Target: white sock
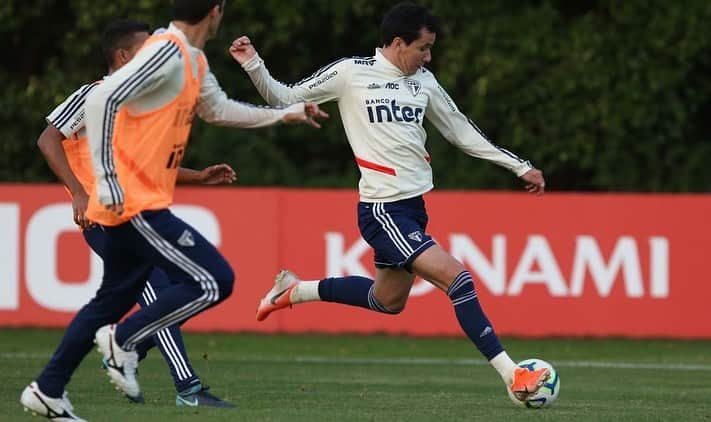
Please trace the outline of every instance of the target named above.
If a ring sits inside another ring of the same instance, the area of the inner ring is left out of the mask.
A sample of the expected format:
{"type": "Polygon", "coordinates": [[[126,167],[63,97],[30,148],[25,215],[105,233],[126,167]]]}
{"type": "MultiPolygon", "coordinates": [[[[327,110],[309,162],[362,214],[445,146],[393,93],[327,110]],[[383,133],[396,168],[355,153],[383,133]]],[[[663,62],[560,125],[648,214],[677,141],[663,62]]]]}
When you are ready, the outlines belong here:
{"type": "Polygon", "coordinates": [[[509,386],[513,383],[514,373],[515,369],[518,367],[514,361],[510,358],[506,351],[502,351],[501,353],[497,354],[494,358],[490,360],[490,364],[496,369],[507,386],[509,386]]]}
{"type": "Polygon", "coordinates": [[[315,301],[320,301],[321,299],[318,292],[318,286],[320,281],[301,281],[296,284],[290,295],[290,300],[292,304],[302,303],[306,302],[315,301]]]}

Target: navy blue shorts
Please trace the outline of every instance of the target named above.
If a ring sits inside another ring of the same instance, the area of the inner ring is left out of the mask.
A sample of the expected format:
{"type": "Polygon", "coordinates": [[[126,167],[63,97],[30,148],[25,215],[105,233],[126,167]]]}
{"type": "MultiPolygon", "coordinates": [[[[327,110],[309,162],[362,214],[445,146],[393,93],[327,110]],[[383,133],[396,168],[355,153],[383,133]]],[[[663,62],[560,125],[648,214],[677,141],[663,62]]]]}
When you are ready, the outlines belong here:
{"type": "Polygon", "coordinates": [[[425,232],[428,220],[424,200],[421,195],[417,197],[389,203],[374,203],[358,202],[358,222],[360,231],[363,238],[374,250],[374,263],[377,268],[403,268],[409,271],[412,263],[420,254],[435,244],[431,237],[425,232]]]}

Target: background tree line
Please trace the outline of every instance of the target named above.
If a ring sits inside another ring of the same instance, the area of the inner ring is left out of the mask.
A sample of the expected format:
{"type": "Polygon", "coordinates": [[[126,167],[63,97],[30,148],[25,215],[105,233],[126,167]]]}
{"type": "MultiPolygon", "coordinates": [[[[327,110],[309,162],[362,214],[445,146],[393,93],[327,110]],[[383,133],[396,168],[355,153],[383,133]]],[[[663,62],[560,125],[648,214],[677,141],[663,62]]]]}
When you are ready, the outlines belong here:
{"type": "MultiPolygon", "coordinates": [[[[430,67],[458,105],[494,142],[506,147],[544,169],[551,190],[682,192],[711,191],[711,173],[707,168],[711,155],[711,2],[704,0],[671,2],[660,0],[579,0],[507,0],[476,2],[465,0],[424,1],[442,21],[443,33],[438,35],[430,67]]],[[[116,0],[101,3],[90,0],[7,0],[0,3],[0,37],[5,53],[0,59],[0,121],[5,133],[0,145],[0,182],[42,182],[55,180],[35,145],[49,111],[81,84],[101,78],[106,69],[98,49],[102,27],[113,18],[128,17],[144,21],[155,27],[167,25],[171,9],[167,0],[116,0]]],[[[217,39],[210,41],[206,51],[213,71],[230,97],[258,104],[264,104],[242,69],[228,56],[227,47],[239,35],[248,33],[275,77],[292,84],[324,65],[342,56],[370,56],[378,44],[378,23],[393,1],[265,0],[227,0],[226,13],[217,39]]],[[[237,169],[240,184],[321,187],[355,187],[358,174],[334,103],[324,106],[333,116],[319,131],[297,126],[252,130],[219,128],[199,122],[195,124],[184,165],[195,167],[226,161],[237,169]]],[[[521,184],[509,172],[461,153],[445,141],[430,125],[428,144],[438,189],[519,189],[521,184]]]]}

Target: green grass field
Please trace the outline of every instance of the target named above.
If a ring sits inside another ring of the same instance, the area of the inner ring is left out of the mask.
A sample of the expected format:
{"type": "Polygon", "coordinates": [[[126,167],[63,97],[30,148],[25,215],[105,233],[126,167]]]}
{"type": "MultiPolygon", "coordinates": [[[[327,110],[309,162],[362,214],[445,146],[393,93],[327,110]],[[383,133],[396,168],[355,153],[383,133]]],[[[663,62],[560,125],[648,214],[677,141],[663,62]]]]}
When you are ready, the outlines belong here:
{"type": "MultiPolygon", "coordinates": [[[[91,352],[68,387],[78,415],[92,421],[189,421],[204,420],[227,421],[507,421],[511,420],[612,421],[680,421],[711,420],[711,341],[573,340],[563,339],[541,340],[503,339],[509,352],[516,359],[538,357],[548,360],[556,366],[562,381],[561,396],[554,407],[540,410],[519,409],[511,403],[497,374],[464,339],[416,338],[377,336],[305,336],[208,334],[185,336],[195,369],[215,393],[235,403],[236,409],[188,409],[174,407],[175,394],[169,373],[157,350],[141,363],[139,380],[146,399],[146,405],[132,405],[115,391],[99,366],[99,354],[91,352]]],[[[24,413],[18,401],[21,389],[38,374],[60,339],[61,331],[0,329],[0,371],[6,378],[0,385],[0,421],[40,420],[24,413]]]]}

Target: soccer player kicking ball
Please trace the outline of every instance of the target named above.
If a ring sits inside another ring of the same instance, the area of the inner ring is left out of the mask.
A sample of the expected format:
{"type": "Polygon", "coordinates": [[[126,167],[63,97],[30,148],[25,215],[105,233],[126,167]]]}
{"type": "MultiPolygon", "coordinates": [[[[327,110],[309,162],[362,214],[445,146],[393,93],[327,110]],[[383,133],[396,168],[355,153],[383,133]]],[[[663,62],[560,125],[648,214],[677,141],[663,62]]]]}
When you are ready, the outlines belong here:
{"type": "MultiPolygon", "coordinates": [[[[74,220],[82,229],[83,236],[94,252],[103,257],[106,244],[106,236],[102,227],[87,220],[85,214],[89,194],[95,184],[85,127],[85,98],[99,82],[82,86],[47,116],[47,126],[38,139],[38,145],[54,173],[63,183],[72,197],[74,220]]],[[[44,414],[45,406],[55,408],[52,397],[62,396],[64,388],[74,370],[92,344],[94,329],[85,329],[81,319],[75,319],[67,329],[61,342],[51,359],[35,382],[28,386],[22,397],[22,404],[36,412],[44,414]],[[40,401],[41,396],[46,404],[40,401]]],[[[176,324],[138,345],[139,360],[145,357],[150,348],[158,346],[170,370],[177,391],[176,404],[180,406],[200,406],[233,407],[230,403],[220,399],[209,392],[193,369],[187,355],[179,325],[176,324]]],[[[109,75],[130,61],[150,34],[148,24],[129,20],[119,20],[108,25],[102,36],[102,49],[109,68],[109,75]]],[[[236,179],[235,171],[225,163],[198,171],[179,167],[177,179],[178,183],[197,183],[208,184],[231,183],[236,179]]],[[[150,274],[144,290],[138,295],[137,300],[141,306],[148,306],[163,289],[171,285],[164,271],[155,267],[150,274]]],[[[133,401],[142,402],[142,397],[127,397],[133,401]]]]}
{"type": "MultiPolygon", "coordinates": [[[[92,89],[86,100],[86,130],[96,183],[89,194],[86,219],[103,227],[106,239],[104,254],[104,273],[101,286],[89,303],[81,309],[72,322],[87,332],[95,331],[94,339],[103,355],[111,381],[128,396],[140,398],[141,392],[136,376],[139,345],[160,331],[182,322],[224,300],[233,292],[234,271],[217,249],[192,227],[172,214],[168,208],[172,202],[178,170],[195,114],[209,122],[224,126],[257,128],[280,123],[303,123],[320,127],[314,119],[329,117],[313,103],[299,103],[284,109],[272,109],[253,106],[228,99],[210,71],[202,50],[207,40],[214,37],[221,21],[225,5],[225,0],[174,0],[174,20],[164,33],[148,38],[132,60],[92,89]],[[149,275],[155,267],[161,268],[172,284],[146,306],[115,325],[133,306],[149,275]]],[[[37,412],[53,420],[80,420],[60,395],[68,378],[61,382],[53,394],[28,387],[21,397],[32,396],[45,407],[37,412]]],[[[88,346],[82,345],[81,356],[74,356],[77,365],[92,346],[90,338],[88,346]]]]}
{"type": "Polygon", "coordinates": [[[374,248],[375,280],[357,276],[329,278],[318,281],[303,281],[287,270],[277,275],[275,285],[262,300],[257,310],[257,320],[264,320],[272,312],[295,304],[319,300],[357,306],[387,314],[397,314],[403,311],[416,274],[435,285],[449,296],[462,329],[500,375],[507,386],[519,399],[536,392],[549,375],[546,369],[534,371],[518,367],[505,351],[480,305],[471,275],[461,263],[442,249],[426,232],[428,218],[422,195],[433,188],[432,173],[425,145],[426,135],[422,122],[426,118],[452,143],[470,155],[493,162],[510,170],[525,181],[529,192],[540,195],[545,191],[542,172],[510,152],[491,143],[473,123],[459,111],[455,103],[424,66],[429,63],[438,28],[436,20],[425,8],[408,3],[401,3],[392,8],[384,17],[381,28],[382,44],[373,57],[344,58],[322,68],[315,74],[292,86],[286,86],[272,77],[247,36],[238,37],[229,48],[233,58],[241,64],[262,96],[272,106],[282,106],[301,101],[337,101],[346,134],[361,172],[358,220],[361,236],[374,248]]]}

